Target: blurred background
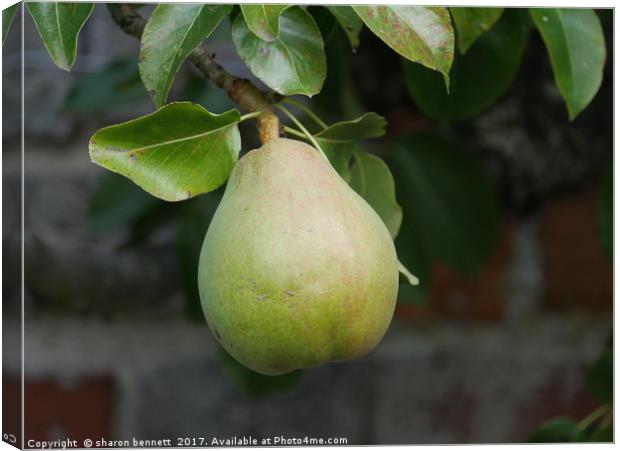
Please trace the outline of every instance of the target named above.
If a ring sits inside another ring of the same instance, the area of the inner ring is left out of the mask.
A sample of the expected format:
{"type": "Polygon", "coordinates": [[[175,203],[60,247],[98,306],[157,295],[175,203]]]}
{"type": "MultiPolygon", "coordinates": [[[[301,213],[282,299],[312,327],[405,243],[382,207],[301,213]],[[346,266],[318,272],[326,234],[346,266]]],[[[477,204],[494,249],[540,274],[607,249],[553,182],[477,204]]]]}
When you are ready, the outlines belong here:
{"type": "MultiPolygon", "coordinates": [[[[544,423],[559,417],[551,433],[555,439],[611,398],[613,143],[612,10],[598,11],[609,49],[602,87],[590,105],[571,123],[555,84],[543,40],[527,26],[508,52],[522,52],[522,60],[504,76],[505,92],[492,103],[475,97],[497,67],[480,42],[470,50],[489,61],[462,75],[455,89],[460,97],[444,103],[434,81],[417,66],[407,64],[365,29],[357,52],[351,52],[346,36],[318,7],[309,7],[325,36],[329,75],[323,92],[310,105],[331,123],[374,111],[388,118],[387,136],[367,142],[367,150],[384,157],[395,177],[397,198],[405,218],[396,244],[400,258],[422,281],[421,287],[401,287],[394,321],[380,347],[364,358],[273,378],[257,375],[239,365],[216,346],[202,315],[195,280],[199,249],[223,189],[179,204],[165,203],[146,194],[127,180],[90,163],[87,140],[100,128],[154,111],[137,71],[139,41],[118,30],[104,4],[98,4],[79,37],[79,56],[70,74],[53,65],[28,14],[24,19],[25,61],[25,396],[26,439],[148,439],[240,436],[345,437],[349,444],[524,442],[544,423]],[[428,82],[425,96],[411,86],[428,82]]],[[[21,299],[19,287],[20,213],[20,12],[3,47],[3,261],[4,397],[19,396],[19,340],[21,299]]],[[[234,107],[227,97],[186,63],[174,83],[170,100],[191,100],[219,113],[234,107]]],[[[206,43],[229,72],[254,80],[230,41],[230,24],[225,20],[206,43]]],[[[245,152],[259,145],[250,120],[240,125],[245,152]]],[[[487,34],[506,26],[522,11],[511,10],[487,34]]],[[[19,428],[18,415],[4,411],[6,428],[19,428]]],[[[145,6],[138,11],[147,16],[153,7],[145,6]]]]}

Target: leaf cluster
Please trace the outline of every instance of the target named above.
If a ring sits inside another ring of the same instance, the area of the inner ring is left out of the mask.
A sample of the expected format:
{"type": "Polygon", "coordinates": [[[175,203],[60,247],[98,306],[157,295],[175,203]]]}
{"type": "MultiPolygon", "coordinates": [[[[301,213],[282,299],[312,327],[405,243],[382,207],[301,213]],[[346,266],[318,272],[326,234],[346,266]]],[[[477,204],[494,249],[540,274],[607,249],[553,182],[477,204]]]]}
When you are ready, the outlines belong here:
{"type": "MultiPolygon", "coordinates": [[[[376,113],[364,113],[352,119],[326,125],[297,95],[309,98],[321,92],[328,76],[326,55],[329,32],[325,30],[325,16],[342,31],[353,53],[372,34],[403,58],[403,78],[413,101],[428,116],[442,122],[457,121],[477,115],[494,103],[512,84],[533,31],[537,31],[546,45],[557,86],[572,120],[588,105],[600,87],[606,54],[602,29],[597,14],[591,9],[536,8],[524,9],[369,5],[309,7],[281,4],[216,5],[212,4],[159,4],[153,11],[141,32],[139,62],[116,60],[75,87],[66,103],[72,111],[88,111],[91,104],[117,106],[143,97],[147,91],[156,109],[152,114],[99,130],[90,138],[89,151],[93,162],[128,178],[153,196],[166,201],[183,201],[219,189],[226,181],[242,150],[240,123],[257,115],[242,115],[235,107],[215,115],[213,105],[168,101],[169,92],[183,63],[225,23],[229,26],[231,40],[239,56],[256,78],[271,90],[269,98],[284,98],[278,109],[294,120],[285,133],[307,141],[324,153],[341,176],[379,213],[395,241],[402,261],[421,277],[421,286],[402,289],[403,300],[421,297],[430,280],[432,259],[443,260],[465,276],[478,272],[492,251],[497,237],[498,211],[494,187],[477,160],[468,151],[444,136],[414,133],[391,144],[379,155],[366,151],[366,140],[384,136],[387,121],[376,113]],[[303,126],[283,105],[287,104],[314,124],[303,126]]],[[[69,71],[75,63],[79,33],[90,17],[94,3],[26,3],[48,53],[57,66],[69,71]]],[[[600,218],[601,236],[609,249],[609,189],[604,190],[600,218]]],[[[3,41],[19,7],[15,5],[3,11],[3,41]]],[[[142,202],[131,208],[119,201],[118,211],[108,216],[134,217],[142,202]]],[[[212,79],[218,85],[228,89],[220,79],[212,79]]]]}

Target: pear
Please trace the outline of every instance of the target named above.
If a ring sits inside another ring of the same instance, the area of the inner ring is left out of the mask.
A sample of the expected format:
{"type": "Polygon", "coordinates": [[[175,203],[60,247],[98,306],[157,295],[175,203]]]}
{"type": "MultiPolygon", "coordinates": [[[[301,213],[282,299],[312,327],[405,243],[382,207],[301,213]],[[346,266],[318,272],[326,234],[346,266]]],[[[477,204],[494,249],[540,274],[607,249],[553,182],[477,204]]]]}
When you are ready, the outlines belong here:
{"type": "Polygon", "coordinates": [[[338,362],[362,356],[373,350],[385,334],[393,315],[398,289],[398,266],[395,248],[388,230],[378,215],[340,176],[316,149],[300,141],[276,138],[241,158],[231,173],[224,195],[208,229],[200,255],[198,278],[201,302],[209,327],[220,344],[238,361],[254,371],[268,375],[277,375],[330,362],[338,362]]]}

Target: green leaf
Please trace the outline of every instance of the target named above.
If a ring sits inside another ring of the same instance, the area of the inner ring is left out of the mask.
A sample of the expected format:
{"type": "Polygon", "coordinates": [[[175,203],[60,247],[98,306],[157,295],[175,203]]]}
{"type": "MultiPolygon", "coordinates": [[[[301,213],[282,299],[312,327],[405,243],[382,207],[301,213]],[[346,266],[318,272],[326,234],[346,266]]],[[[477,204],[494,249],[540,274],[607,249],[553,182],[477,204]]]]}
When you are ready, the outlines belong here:
{"type": "Polygon", "coordinates": [[[462,120],[477,115],[486,109],[510,87],[517,73],[529,38],[529,29],[521,12],[514,10],[507,10],[493,28],[478,39],[465,55],[457,54],[450,74],[451,82],[450,94],[446,92],[441,74],[416,64],[404,60],[405,80],[408,91],[420,109],[429,117],[444,121],[462,120]]]}
{"type": "Polygon", "coordinates": [[[232,5],[179,4],[159,4],[154,11],[149,19],[142,35],[140,57],[140,75],[157,108],[164,104],[176,74],[185,58],[213,32],[224,17],[230,13],[232,5]]]}
{"type": "Polygon", "coordinates": [[[233,110],[218,115],[212,114],[199,105],[186,102],[168,104],[150,115],[101,129],[90,139],[89,148],[92,161],[112,171],[128,177],[150,194],[167,201],[180,201],[215,189],[225,182],[237,160],[241,145],[237,124],[240,120],[239,111],[233,110]]]}
{"type": "Polygon", "coordinates": [[[547,443],[570,442],[573,434],[577,427],[577,424],[571,419],[563,417],[544,422],[534,433],[529,436],[527,441],[531,443],[547,443]]]}
{"type": "Polygon", "coordinates": [[[133,103],[144,99],[147,94],[141,81],[138,70],[138,64],[134,57],[130,59],[119,59],[111,61],[100,70],[76,80],[65,100],[65,107],[74,112],[93,112],[105,110],[133,103]]]}
{"type": "Polygon", "coordinates": [[[379,137],[384,135],[387,122],[385,118],[373,112],[369,112],[353,120],[339,122],[328,127],[314,136],[324,141],[339,142],[355,142],[363,139],[379,137]]]}
{"type": "Polygon", "coordinates": [[[87,216],[89,224],[92,228],[102,230],[126,226],[155,206],[159,204],[159,200],[148,194],[126,178],[111,172],[106,172],[99,177],[91,198],[87,216]]]}
{"type": "Polygon", "coordinates": [[[383,136],[385,133],[386,120],[381,116],[373,112],[369,112],[353,120],[339,122],[328,127],[315,135],[315,138],[334,167],[345,181],[350,182],[352,177],[350,167],[351,158],[354,151],[360,151],[357,142],[364,139],[383,136]]]}
{"type": "Polygon", "coordinates": [[[356,143],[348,142],[340,142],[324,141],[318,138],[317,141],[323,151],[334,168],[347,183],[350,183],[352,175],[350,169],[350,165],[353,152],[359,149],[359,147],[356,143]]]}
{"type": "MultiPolygon", "coordinates": [[[[312,99],[312,106],[321,114],[327,117],[355,117],[365,112],[363,101],[357,93],[357,89],[354,82],[356,76],[352,67],[352,60],[357,59],[349,50],[351,46],[344,32],[340,30],[335,17],[326,9],[322,7],[318,10],[322,10],[332,19],[335,30],[332,34],[329,44],[325,46],[328,76],[319,94],[312,99]]],[[[328,42],[324,35],[325,42],[328,42]]]]}
{"type": "Polygon", "coordinates": [[[241,4],[240,7],[247,25],[250,30],[259,38],[265,41],[272,41],[279,36],[279,22],[282,11],[290,5],[275,5],[253,4],[241,4]]]}
{"type": "Polygon", "coordinates": [[[21,6],[21,2],[20,2],[8,7],[2,11],[2,45],[5,41],[11,24],[17,12],[19,6],[21,6]]]}
{"type": "Polygon", "coordinates": [[[479,271],[493,250],[496,242],[498,227],[498,206],[493,184],[481,166],[479,160],[455,143],[437,135],[419,133],[406,136],[397,143],[389,154],[390,166],[395,170],[398,198],[429,256],[441,259],[464,275],[472,275],[479,271]]]}
{"type": "Polygon", "coordinates": [[[394,183],[392,175],[388,167],[383,160],[376,156],[362,151],[356,150],[353,154],[353,158],[354,162],[351,171],[352,176],[350,183],[351,187],[372,206],[384,222],[393,238],[397,236],[402,219],[402,210],[396,200],[394,183]]]}
{"type": "Polygon", "coordinates": [[[63,70],[70,71],[75,61],[77,50],[77,41],[79,32],[91,14],[94,7],[94,3],[25,2],[27,7],[33,19],[39,34],[46,48],[54,63],[63,70]]]}
{"type": "Polygon", "coordinates": [[[354,51],[359,47],[359,35],[363,26],[363,23],[357,15],[351,6],[325,6],[334,16],[344,31],[350,42],[351,46],[354,51]]]}
{"type": "Polygon", "coordinates": [[[222,348],[220,348],[220,363],[233,382],[249,396],[253,398],[259,398],[292,389],[300,383],[304,372],[298,370],[287,374],[275,376],[268,376],[255,372],[240,364],[222,348]]]}
{"type": "Polygon", "coordinates": [[[237,16],[232,26],[232,37],[238,53],[253,73],[267,85],[278,93],[286,95],[299,94],[311,96],[319,92],[326,77],[326,63],[322,36],[314,20],[310,14],[299,6],[293,6],[283,11],[280,17],[280,35],[272,41],[264,41],[251,32],[241,15],[237,16]]]}
{"type": "Polygon", "coordinates": [[[369,29],[395,51],[409,60],[438,71],[443,74],[446,86],[449,86],[449,73],[453,58],[454,50],[454,34],[448,10],[443,7],[384,6],[353,6],[353,8],[369,29]]]}
{"type": "Polygon", "coordinates": [[[600,241],[606,253],[610,259],[613,258],[613,165],[610,165],[603,176],[600,188],[598,211],[598,229],[600,241]]]}
{"type": "Polygon", "coordinates": [[[316,5],[309,5],[306,9],[312,16],[321,34],[324,44],[325,52],[331,46],[327,45],[338,35],[337,30],[339,29],[339,25],[334,15],[322,6],[316,5]]]}
{"type": "Polygon", "coordinates": [[[399,261],[398,263],[399,273],[399,283],[407,283],[413,286],[419,285],[419,279],[415,276],[399,261]]]}
{"type": "Polygon", "coordinates": [[[586,379],[586,384],[589,391],[593,397],[602,403],[607,403],[611,404],[613,401],[613,349],[611,345],[608,345],[604,350],[588,372],[586,379]]]}
{"type": "Polygon", "coordinates": [[[557,86],[566,104],[570,120],[574,119],[590,102],[598,90],[602,81],[606,52],[602,27],[594,10],[576,8],[560,9],[532,8],[529,11],[545,43],[551,62],[557,86]]]}
{"type": "Polygon", "coordinates": [[[450,10],[456,31],[458,47],[461,53],[465,53],[478,37],[490,29],[501,16],[504,8],[465,7],[464,7],[451,7],[450,10]]]}

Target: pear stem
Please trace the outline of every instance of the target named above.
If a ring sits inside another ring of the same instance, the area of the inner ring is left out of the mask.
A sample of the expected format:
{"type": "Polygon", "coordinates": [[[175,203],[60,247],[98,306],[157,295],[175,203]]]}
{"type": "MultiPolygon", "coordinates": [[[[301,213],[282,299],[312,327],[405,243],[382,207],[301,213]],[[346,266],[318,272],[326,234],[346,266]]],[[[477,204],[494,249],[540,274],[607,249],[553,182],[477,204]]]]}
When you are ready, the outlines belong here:
{"type": "Polygon", "coordinates": [[[281,101],[299,109],[305,113],[312,120],[323,129],[328,128],[327,124],[321,119],[304,104],[292,98],[285,98],[281,101]]]}
{"type": "Polygon", "coordinates": [[[301,123],[287,108],[280,104],[274,104],[279,109],[304,133],[306,138],[318,149],[324,158],[328,160],[324,152],[318,143],[315,139],[301,123]]]}
{"type": "MultiPolygon", "coordinates": [[[[279,94],[271,92],[263,92],[248,80],[240,78],[227,72],[215,59],[215,54],[209,52],[205,45],[201,44],[192,51],[187,57],[202,74],[225,92],[242,110],[250,112],[258,112],[256,119],[260,139],[263,144],[271,139],[278,138],[280,129],[279,119],[272,107],[272,103],[281,99],[279,94]]],[[[147,20],[138,13],[130,3],[108,3],[108,8],[116,24],[127,34],[141,39],[147,20]]]]}
{"type": "Polygon", "coordinates": [[[263,113],[259,111],[255,111],[257,112],[248,113],[244,115],[241,116],[240,121],[240,122],[257,117],[261,114],[263,113]]]}
{"type": "Polygon", "coordinates": [[[306,135],[302,132],[298,130],[291,127],[285,126],[283,130],[287,133],[303,139],[308,139],[306,135]]]}

